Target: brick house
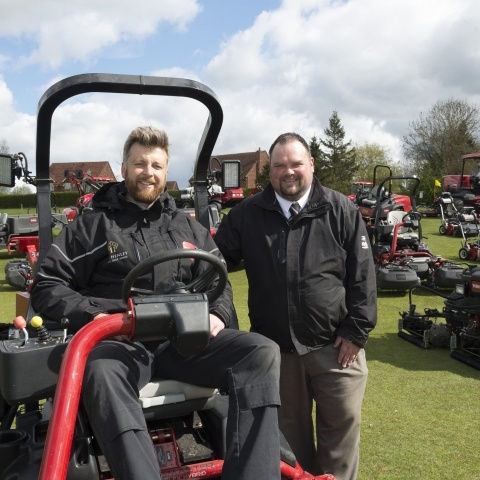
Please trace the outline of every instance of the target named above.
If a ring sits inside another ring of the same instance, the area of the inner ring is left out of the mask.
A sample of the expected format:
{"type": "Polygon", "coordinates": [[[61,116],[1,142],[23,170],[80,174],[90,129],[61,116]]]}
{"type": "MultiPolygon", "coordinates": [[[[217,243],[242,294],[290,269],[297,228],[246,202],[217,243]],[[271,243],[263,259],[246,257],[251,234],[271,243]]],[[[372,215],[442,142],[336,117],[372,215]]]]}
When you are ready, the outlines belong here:
{"type": "Polygon", "coordinates": [[[84,174],[88,174],[94,177],[103,177],[110,178],[115,181],[116,177],[108,161],[101,161],[97,162],[78,162],[52,163],[50,167],[50,177],[53,181],[52,185],[53,191],[69,191],[74,190],[77,188],[70,183],[63,183],[65,176],[65,170],[69,170],[76,171],[81,170],[84,174]]]}
{"type": "Polygon", "coordinates": [[[257,184],[257,177],[261,172],[265,164],[269,162],[269,157],[267,152],[259,148],[257,151],[232,154],[218,155],[212,156],[210,162],[211,171],[220,170],[220,165],[215,159],[215,158],[222,162],[225,160],[239,160],[241,166],[240,170],[241,184],[241,188],[255,188],[257,184]]]}
{"type": "Polygon", "coordinates": [[[179,189],[177,181],[167,181],[166,183],[166,187],[168,191],[178,191],[179,189]]]}

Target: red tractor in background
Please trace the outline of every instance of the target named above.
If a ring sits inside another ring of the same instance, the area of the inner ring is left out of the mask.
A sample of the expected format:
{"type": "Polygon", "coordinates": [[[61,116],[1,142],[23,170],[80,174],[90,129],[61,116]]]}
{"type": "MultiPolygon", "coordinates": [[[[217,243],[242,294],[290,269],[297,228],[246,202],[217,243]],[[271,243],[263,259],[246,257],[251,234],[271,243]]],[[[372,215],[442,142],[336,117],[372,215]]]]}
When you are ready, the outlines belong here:
{"type": "Polygon", "coordinates": [[[354,181],[350,186],[349,194],[347,196],[350,200],[355,201],[357,197],[358,196],[368,194],[371,190],[373,186],[373,182],[365,181],[354,181]]]}
{"type": "Polygon", "coordinates": [[[91,201],[95,193],[105,184],[116,180],[114,178],[106,177],[94,177],[87,172],[86,174],[81,170],[65,170],[63,183],[70,183],[76,185],[80,196],[77,199],[75,207],[68,207],[64,211],[68,222],[72,222],[77,215],[82,213],[86,209],[90,208],[91,201]]]}
{"type": "Polygon", "coordinates": [[[458,211],[465,207],[473,207],[478,214],[480,211],[480,153],[466,154],[461,156],[462,165],[461,174],[453,174],[443,176],[442,188],[444,192],[450,192],[458,211]],[[473,170],[471,174],[465,174],[465,164],[472,161],[477,161],[477,167],[473,170]]]}

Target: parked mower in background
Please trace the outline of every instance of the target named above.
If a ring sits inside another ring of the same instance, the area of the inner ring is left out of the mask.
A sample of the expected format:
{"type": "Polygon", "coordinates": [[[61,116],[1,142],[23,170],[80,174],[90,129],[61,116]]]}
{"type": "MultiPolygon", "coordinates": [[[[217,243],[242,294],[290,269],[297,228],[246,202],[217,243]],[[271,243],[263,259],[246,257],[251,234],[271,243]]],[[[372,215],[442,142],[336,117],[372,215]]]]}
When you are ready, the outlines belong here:
{"type": "Polygon", "coordinates": [[[393,177],[391,167],[384,165],[377,165],[374,169],[373,181],[371,189],[368,193],[359,193],[356,198],[355,202],[366,224],[370,242],[375,234],[375,222],[379,220],[383,221],[387,219],[387,214],[392,211],[401,211],[408,212],[412,210],[411,198],[407,195],[396,194],[392,193],[392,181],[393,177]],[[387,170],[387,176],[379,183],[378,175],[381,170],[387,170]]]}
{"type": "MultiPolygon", "coordinates": [[[[14,256],[23,256],[23,259],[15,259],[8,262],[5,267],[5,278],[7,283],[14,288],[29,289],[33,279],[33,268],[38,256],[39,246],[39,223],[37,214],[9,215],[5,213],[0,213],[0,249],[6,248],[9,255],[14,256]]],[[[26,155],[20,152],[16,154],[0,154],[0,184],[9,187],[13,187],[16,180],[23,178],[26,184],[35,185],[36,180],[28,169],[28,163],[26,155]]],[[[65,214],[54,214],[51,216],[52,228],[58,226],[62,227],[66,222],[65,214]]]]}
{"type": "Polygon", "coordinates": [[[439,292],[424,286],[411,287],[409,294],[409,309],[400,313],[398,336],[403,339],[421,348],[428,349],[434,347],[450,348],[450,356],[480,371],[480,267],[470,265],[462,271],[461,281],[456,287],[455,291],[448,295],[444,295],[439,292]],[[416,305],[413,301],[413,291],[422,289],[444,298],[444,307],[440,310],[436,308],[425,308],[423,313],[417,312],[416,305]]]}
{"type": "Polygon", "coordinates": [[[461,237],[466,238],[464,237],[478,236],[479,230],[479,225],[478,218],[473,207],[463,207],[459,211],[450,192],[442,192],[441,196],[438,198],[438,202],[441,214],[441,224],[439,228],[439,233],[442,235],[447,235],[461,237]]]}
{"type": "Polygon", "coordinates": [[[368,196],[373,186],[373,183],[369,181],[354,181],[350,186],[349,193],[347,197],[356,204],[357,202],[357,198],[368,196]]]}
{"type": "MultiPolygon", "coordinates": [[[[232,207],[244,199],[244,194],[243,189],[236,184],[231,183],[231,178],[238,178],[240,174],[241,165],[239,160],[225,160],[221,162],[217,157],[211,157],[210,162],[214,159],[219,163],[221,170],[211,170],[210,163],[207,177],[208,181],[208,198],[209,204],[214,205],[219,212],[225,207],[232,207]]],[[[185,188],[181,193],[179,204],[180,208],[194,208],[195,204],[195,186],[185,188]]]]}
{"type": "Polygon", "coordinates": [[[423,240],[421,224],[421,214],[416,211],[415,198],[420,182],[419,178],[414,176],[393,176],[385,178],[378,186],[380,192],[386,183],[399,182],[409,187],[412,209],[406,212],[402,210],[385,210],[382,202],[379,202],[375,210],[374,229],[371,237],[372,243],[372,250],[376,267],[377,277],[377,286],[378,290],[397,291],[408,291],[411,287],[424,283],[436,289],[453,289],[463,268],[439,256],[434,256],[423,240]]]}
{"type": "Polygon", "coordinates": [[[443,176],[442,188],[444,192],[450,192],[458,210],[460,210],[465,206],[473,207],[477,213],[479,209],[480,203],[480,153],[473,153],[460,156],[462,163],[461,175],[454,174],[443,176]],[[477,168],[469,175],[465,173],[466,169],[466,164],[472,162],[477,162],[477,168]]]}
{"type": "MultiPolygon", "coordinates": [[[[208,304],[216,299],[229,282],[225,265],[218,257],[200,250],[178,248],[143,260],[126,276],[122,290],[126,312],[105,315],[100,322],[90,322],[73,335],[69,330],[69,320],[64,318],[62,325],[38,317],[30,305],[26,318],[18,316],[0,339],[0,478],[28,480],[113,480],[113,476],[93,433],[83,410],[79,407],[85,363],[92,348],[105,338],[126,335],[129,339],[141,341],[169,339],[182,355],[194,355],[208,345],[209,336],[208,304]],[[147,292],[134,296],[131,291],[136,279],[160,263],[179,259],[208,262],[212,268],[182,289],[176,283],[169,292],[147,292]],[[218,275],[218,283],[214,290],[207,293],[201,293],[218,275]]],[[[228,396],[215,390],[169,380],[153,379],[140,391],[140,400],[163,480],[201,478],[220,479],[226,451],[226,423],[228,408],[228,396]]],[[[50,137],[52,116],[58,105],[75,95],[91,92],[185,97],[201,102],[209,113],[194,165],[196,219],[208,229],[207,166],[222,124],[223,111],[215,95],[207,86],[191,80],[127,75],[85,74],[68,78],[50,87],[40,100],[37,112],[37,171],[40,250],[39,263],[52,243],[48,173],[50,161],[50,137]]],[[[313,476],[301,468],[284,438],[281,447],[280,471],[282,480],[335,480],[331,474],[313,476]]]]}
{"type": "Polygon", "coordinates": [[[94,194],[105,184],[116,180],[114,178],[106,177],[95,177],[80,170],[70,170],[66,169],[64,173],[64,178],[63,183],[69,183],[75,185],[78,191],[79,195],[77,199],[75,207],[67,207],[63,212],[66,216],[68,222],[72,222],[76,216],[91,208],[91,204],[94,194]]]}

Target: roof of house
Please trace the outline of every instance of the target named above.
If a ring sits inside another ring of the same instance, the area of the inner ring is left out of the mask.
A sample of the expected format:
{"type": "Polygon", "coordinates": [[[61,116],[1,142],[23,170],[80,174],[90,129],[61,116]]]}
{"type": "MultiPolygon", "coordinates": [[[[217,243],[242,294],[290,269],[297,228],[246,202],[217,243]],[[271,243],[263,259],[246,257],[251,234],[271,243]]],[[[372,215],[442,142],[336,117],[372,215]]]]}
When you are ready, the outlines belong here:
{"type": "MultiPolygon", "coordinates": [[[[213,156],[212,159],[217,158],[222,161],[227,160],[238,160],[240,161],[242,172],[245,177],[251,169],[255,167],[260,158],[265,155],[267,159],[268,157],[267,152],[264,151],[259,148],[259,149],[253,152],[247,152],[230,154],[218,155],[213,156]]],[[[217,162],[211,160],[210,165],[212,170],[216,170],[220,168],[217,162]]]]}
{"type": "Polygon", "coordinates": [[[94,177],[108,177],[114,180],[116,179],[115,175],[108,161],[101,161],[97,162],[75,162],[53,163],[50,166],[50,176],[56,185],[62,183],[65,177],[65,170],[82,170],[83,174],[88,174],[94,177]]]}

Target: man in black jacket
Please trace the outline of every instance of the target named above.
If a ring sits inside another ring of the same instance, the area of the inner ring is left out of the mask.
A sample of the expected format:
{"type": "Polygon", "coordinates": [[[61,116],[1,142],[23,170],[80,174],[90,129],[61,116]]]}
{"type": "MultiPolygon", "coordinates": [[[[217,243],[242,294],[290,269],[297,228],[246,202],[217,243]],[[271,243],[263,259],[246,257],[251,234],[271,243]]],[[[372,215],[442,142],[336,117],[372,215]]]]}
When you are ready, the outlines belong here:
{"type": "MultiPolygon", "coordinates": [[[[280,479],[280,454],[277,413],[279,402],[279,353],[277,345],[261,335],[238,331],[230,285],[210,306],[210,341],[208,347],[197,356],[181,356],[169,342],[146,345],[123,338],[107,340],[96,346],[88,358],[82,393],[83,403],[96,437],[116,480],[157,480],[161,478],[158,464],[138,397],[140,389],[154,376],[229,391],[229,409],[227,425],[227,453],[221,478],[232,480],[280,479]]],[[[90,321],[101,322],[106,314],[125,311],[121,288],[124,278],[138,262],[160,252],[181,248],[197,248],[221,256],[208,231],[184,212],[176,209],[174,200],[165,190],[169,153],[168,136],[163,132],[151,127],[139,127],[130,134],[124,146],[122,172],[125,182],[106,184],[93,198],[93,211],[79,217],[61,232],[47,254],[36,276],[31,293],[31,301],[35,310],[58,322],[68,317],[71,330],[76,331],[90,321]]],[[[159,264],[135,284],[135,288],[165,293],[183,283],[187,284],[202,272],[202,267],[186,259],[159,264]]]]}
{"type": "Polygon", "coordinates": [[[314,163],[307,143],[299,134],[287,133],[278,137],[270,148],[270,183],[263,192],[248,198],[237,205],[224,219],[214,239],[232,271],[243,259],[249,286],[249,313],[252,331],[263,334],[280,345],[281,365],[279,425],[301,465],[311,473],[332,473],[339,480],[355,480],[358,468],[361,408],[368,374],[363,347],[376,323],[376,285],[372,254],[364,223],[358,211],[346,197],[321,185],[314,175],[314,163]],[[313,400],[316,404],[316,447],[312,417],[313,400]]]}

